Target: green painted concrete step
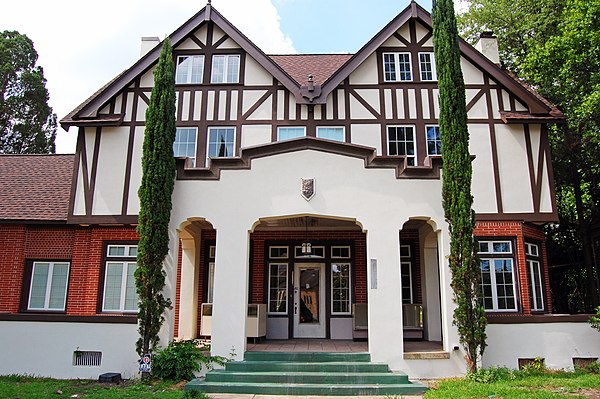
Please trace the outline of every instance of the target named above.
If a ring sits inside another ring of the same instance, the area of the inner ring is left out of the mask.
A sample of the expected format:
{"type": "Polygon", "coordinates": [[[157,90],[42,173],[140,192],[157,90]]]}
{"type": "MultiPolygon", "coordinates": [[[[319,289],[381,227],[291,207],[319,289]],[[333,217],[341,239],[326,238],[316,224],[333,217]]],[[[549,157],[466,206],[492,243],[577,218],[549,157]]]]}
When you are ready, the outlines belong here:
{"type": "Polygon", "coordinates": [[[346,384],[340,385],[301,384],[259,383],[251,383],[231,382],[226,384],[222,383],[207,382],[196,379],[184,386],[186,391],[193,390],[197,390],[208,393],[216,393],[278,395],[318,395],[341,396],[400,395],[416,395],[424,393],[427,389],[425,386],[419,383],[399,384],[346,384]]]}
{"type": "Polygon", "coordinates": [[[325,384],[329,385],[338,384],[405,384],[409,383],[407,375],[388,372],[374,372],[352,373],[334,372],[330,373],[318,372],[283,372],[277,371],[256,373],[258,372],[234,372],[222,370],[213,370],[206,374],[205,382],[221,382],[225,383],[232,382],[265,383],[298,384],[306,383],[315,384],[325,384]]]}
{"type": "Polygon", "coordinates": [[[370,354],[365,352],[349,353],[323,352],[258,352],[246,352],[244,358],[249,361],[257,361],[306,362],[370,362],[370,354]]]}
{"type": "Polygon", "coordinates": [[[359,362],[317,362],[313,363],[307,362],[290,362],[268,361],[237,361],[226,363],[225,368],[228,371],[241,371],[264,372],[276,371],[283,372],[341,372],[345,373],[360,372],[389,372],[388,365],[381,363],[359,362]]]}

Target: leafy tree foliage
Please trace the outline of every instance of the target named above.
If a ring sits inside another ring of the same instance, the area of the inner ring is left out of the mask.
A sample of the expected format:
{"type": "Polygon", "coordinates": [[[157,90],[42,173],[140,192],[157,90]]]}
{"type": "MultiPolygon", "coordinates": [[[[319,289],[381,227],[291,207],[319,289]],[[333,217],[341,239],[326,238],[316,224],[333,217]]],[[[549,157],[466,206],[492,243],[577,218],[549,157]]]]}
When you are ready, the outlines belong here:
{"type": "Polygon", "coordinates": [[[505,65],[515,71],[538,91],[561,109],[567,117],[567,124],[552,127],[550,137],[553,154],[554,173],[560,223],[547,228],[550,263],[584,265],[577,273],[587,284],[584,302],[568,301],[575,307],[561,307],[560,311],[592,311],[600,302],[599,273],[594,265],[591,230],[600,227],[600,122],[600,0],[471,0],[469,9],[461,18],[462,31],[471,39],[484,30],[491,30],[498,35],[501,57],[505,65]]]}
{"type": "Polygon", "coordinates": [[[434,48],[438,77],[440,112],[439,122],[443,149],[443,181],[442,192],[445,217],[449,225],[450,235],[450,247],[449,266],[452,273],[451,285],[454,293],[454,300],[457,306],[454,312],[454,324],[458,328],[459,339],[466,352],[465,358],[470,372],[476,372],[478,360],[482,356],[486,346],[486,335],[485,330],[487,323],[484,309],[479,299],[480,295],[479,285],[481,272],[473,234],[475,223],[474,213],[472,209],[473,199],[471,192],[472,174],[472,167],[469,149],[469,134],[468,130],[464,79],[461,70],[457,28],[453,0],[433,0],[433,28],[434,48]]]}
{"type": "Polygon", "coordinates": [[[160,58],[154,72],[154,85],[146,115],[146,124],[142,160],[142,179],[138,194],[140,201],[139,223],[138,230],[140,237],[138,246],[137,267],[135,274],[139,305],[138,317],[140,338],[137,343],[137,350],[140,355],[150,353],[156,347],[159,331],[164,320],[164,309],[170,305],[170,300],[164,297],[162,291],[165,284],[165,273],[163,269],[163,262],[168,252],[169,236],[168,228],[172,206],[172,196],[175,174],[175,162],[172,149],[175,136],[175,96],[174,67],[171,44],[168,38],[164,40],[160,58]]]}
{"type": "Polygon", "coordinates": [[[46,80],[43,75],[43,68],[35,65],[38,57],[31,40],[25,35],[15,31],[5,31],[0,33],[0,153],[26,154],[37,153],[55,153],[56,117],[48,103],[49,95],[45,86],[46,80]]]}

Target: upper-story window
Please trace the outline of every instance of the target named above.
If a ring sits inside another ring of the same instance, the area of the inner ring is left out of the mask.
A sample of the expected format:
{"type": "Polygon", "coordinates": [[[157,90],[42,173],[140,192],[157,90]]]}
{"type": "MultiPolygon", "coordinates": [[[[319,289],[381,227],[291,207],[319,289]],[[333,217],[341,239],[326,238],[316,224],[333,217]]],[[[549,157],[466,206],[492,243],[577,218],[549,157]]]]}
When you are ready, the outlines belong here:
{"type": "Polygon", "coordinates": [[[209,158],[228,157],[233,157],[235,154],[235,127],[211,127],[208,129],[207,152],[207,161],[209,158]]]}
{"type": "Polygon", "coordinates": [[[173,152],[175,157],[189,157],[192,161],[192,165],[195,166],[196,154],[197,128],[177,128],[176,133],[175,140],[173,144],[173,152]]]}
{"type": "Polygon", "coordinates": [[[306,136],[306,127],[279,127],[277,131],[278,133],[277,139],[280,141],[292,139],[306,136]]]}
{"type": "Polygon", "coordinates": [[[177,84],[201,84],[203,79],[204,61],[204,55],[191,55],[189,56],[177,56],[176,78],[175,80],[177,84]]]}
{"type": "Polygon", "coordinates": [[[531,311],[544,311],[543,281],[540,252],[538,244],[529,243],[525,242],[525,251],[527,267],[527,275],[529,287],[530,301],[531,311]]]}
{"type": "Polygon", "coordinates": [[[486,311],[503,312],[517,310],[516,282],[514,266],[514,253],[512,247],[512,242],[507,240],[500,240],[496,241],[479,241],[479,254],[481,265],[481,289],[483,296],[483,304],[486,311]]]}
{"type": "Polygon", "coordinates": [[[429,156],[436,155],[442,155],[442,144],[439,126],[435,125],[430,126],[426,126],[427,149],[427,153],[429,156]]]}
{"type": "Polygon", "coordinates": [[[28,310],[51,311],[64,311],[66,304],[67,288],[70,264],[69,262],[49,262],[43,261],[41,262],[33,262],[27,308],[28,310]]]}
{"type": "Polygon", "coordinates": [[[388,155],[393,156],[406,156],[408,165],[414,166],[416,157],[414,127],[410,126],[388,126],[387,130],[388,146],[388,155]]]}
{"type": "Polygon", "coordinates": [[[317,137],[330,140],[344,142],[345,140],[345,134],[344,127],[317,127],[316,133],[317,137]]]}
{"type": "Polygon", "coordinates": [[[212,64],[211,83],[239,83],[240,55],[213,55],[212,64]]]}
{"type": "Polygon", "coordinates": [[[427,53],[419,53],[420,77],[422,81],[437,81],[437,74],[435,62],[435,58],[434,53],[429,52],[427,53]]]}
{"type": "Polygon", "coordinates": [[[411,62],[411,53],[383,53],[384,75],[384,82],[412,81],[411,62]]]}

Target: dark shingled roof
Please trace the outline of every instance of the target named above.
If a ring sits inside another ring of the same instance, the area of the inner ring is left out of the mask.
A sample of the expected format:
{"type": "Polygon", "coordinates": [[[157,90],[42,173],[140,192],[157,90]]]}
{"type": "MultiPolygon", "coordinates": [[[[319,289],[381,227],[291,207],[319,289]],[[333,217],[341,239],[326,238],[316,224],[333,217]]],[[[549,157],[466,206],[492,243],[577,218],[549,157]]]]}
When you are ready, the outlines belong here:
{"type": "Polygon", "coordinates": [[[73,167],[75,156],[71,154],[63,155],[56,155],[0,155],[0,221],[55,221],[66,222],[67,218],[73,167]]]}
{"type": "Polygon", "coordinates": [[[322,84],[338,70],[344,64],[352,57],[352,54],[324,54],[312,55],[301,54],[295,55],[270,55],[269,57],[279,65],[283,70],[302,86],[307,84],[308,76],[312,74],[315,84],[322,84]]]}

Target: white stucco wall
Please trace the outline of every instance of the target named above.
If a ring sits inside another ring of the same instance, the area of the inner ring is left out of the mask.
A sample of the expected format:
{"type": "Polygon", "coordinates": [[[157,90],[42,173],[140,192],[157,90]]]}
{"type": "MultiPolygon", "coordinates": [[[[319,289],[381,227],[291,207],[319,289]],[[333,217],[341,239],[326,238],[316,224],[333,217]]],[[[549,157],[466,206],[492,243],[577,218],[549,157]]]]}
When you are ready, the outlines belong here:
{"type": "Polygon", "coordinates": [[[586,322],[575,323],[490,324],[487,328],[487,346],[483,359],[483,367],[498,366],[503,366],[515,369],[518,368],[518,358],[544,358],[546,367],[553,369],[573,369],[572,357],[591,357],[600,358],[600,333],[590,327],[586,322]]]}
{"type": "Polygon", "coordinates": [[[118,372],[125,378],[137,377],[138,357],[135,351],[135,344],[138,337],[137,324],[35,322],[2,321],[0,325],[0,375],[21,374],[59,378],[72,378],[97,379],[100,374],[108,372],[118,372]],[[73,366],[73,352],[78,349],[84,351],[102,351],[102,361],[100,367],[80,366],[73,366]]]}

